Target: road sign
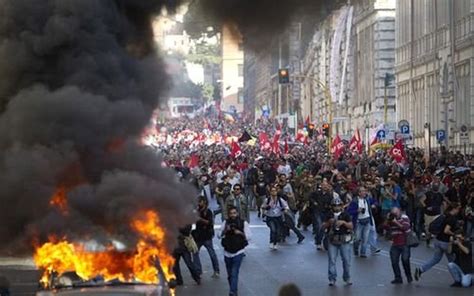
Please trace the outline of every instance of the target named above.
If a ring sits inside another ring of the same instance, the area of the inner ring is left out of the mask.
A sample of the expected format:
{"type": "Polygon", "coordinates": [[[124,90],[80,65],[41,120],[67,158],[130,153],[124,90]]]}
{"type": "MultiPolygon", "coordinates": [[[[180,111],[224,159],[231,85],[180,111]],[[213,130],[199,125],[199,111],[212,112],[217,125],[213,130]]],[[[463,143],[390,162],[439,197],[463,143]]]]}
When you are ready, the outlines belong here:
{"type": "Polygon", "coordinates": [[[377,136],[377,138],[382,140],[386,138],[386,131],[384,130],[379,130],[377,133],[376,138],[377,136]]]}
{"type": "Polygon", "coordinates": [[[466,125],[462,125],[460,128],[460,132],[459,134],[460,138],[460,142],[463,144],[469,144],[469,133],[468,129],[466,125]]]}
{"type": "Polygon", "coordinates": [[[404,134],[410,134],[410,129],[409,125],[401,125],[400,128],[401,133],[404,134]]]}
{"type": "Polygon", "coordinates": [[[446,137],[446,131],[444,130],[437,130],[436,133],[436,138],[439,143],[440,141],[440,143],[445,141],[446,137]]]}
{"type": "Polygon", "coordinates": [[[406,120],[400,120],[398,123],[398,127],[401,131],[402,126],[409,126],[409,122],[406,120]]]}

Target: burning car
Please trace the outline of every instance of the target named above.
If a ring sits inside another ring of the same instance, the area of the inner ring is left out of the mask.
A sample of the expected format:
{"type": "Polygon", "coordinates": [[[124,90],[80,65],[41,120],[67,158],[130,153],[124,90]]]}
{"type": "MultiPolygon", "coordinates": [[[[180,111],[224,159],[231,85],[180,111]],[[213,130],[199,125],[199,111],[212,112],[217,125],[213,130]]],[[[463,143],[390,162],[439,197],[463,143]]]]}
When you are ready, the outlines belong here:
{"type": "Polygon", "coordinates": [[[37,247],[33,258],[38,268],[44,272],[39,282],[45,290],[36,295],[74,295],[78,294],[95,295],[171,295],[174,281],[174,276],[171,271],[175,260],[165,246],[166,235],[160,225],[159,217],[155,211],[147,211],[131,222],[131,226],[138,233],[138,239],[135,246],[126,246],[119,241],[111,240],[110,244],[104,245],[95,241],[71,242],[65,239],[50,238],[50,241],[37,247]]]}

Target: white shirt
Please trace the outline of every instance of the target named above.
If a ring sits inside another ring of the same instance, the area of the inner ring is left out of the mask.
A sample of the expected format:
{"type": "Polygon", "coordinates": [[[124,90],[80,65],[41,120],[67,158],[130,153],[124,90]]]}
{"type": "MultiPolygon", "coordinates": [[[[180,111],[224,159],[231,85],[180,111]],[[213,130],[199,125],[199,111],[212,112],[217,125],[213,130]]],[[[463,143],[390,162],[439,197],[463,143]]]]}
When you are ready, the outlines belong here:
{"type": "MultiPolygon", "coordinates": [[[[244,233],[248,242],[250,242],[251,238],[251,233],[249,225],[247,221],[244,221],[244,233]]],[[[230,253],[224,250],[224,256],[230,258],[234,257],[241,254],[245,252],[245,248],[244,248],[235,253],[230,253]]],[[[217,234],[218,239],[222,239],[223,235],[223,232],[226,228],[226,221],[224,221],[221,225],[221,226],[217,234]]]]}
{"type": "Polygon", "coordinates": [[[360,209],[365,208],[365,212],[363,213],[359,212],[358,215],[358,220],[363,219],[369,218],[370,216],[369,212],[368,203],[365,198],[358,198],[358,208],[360,209]]]}
{"type": "Polygon", "coordinates": [[[291,166],[288,164],[284,165],[279,165],[277,169],[277,172],[280,174],[284,174],[288,177],[290,176],[291,172],[291,166]]]}

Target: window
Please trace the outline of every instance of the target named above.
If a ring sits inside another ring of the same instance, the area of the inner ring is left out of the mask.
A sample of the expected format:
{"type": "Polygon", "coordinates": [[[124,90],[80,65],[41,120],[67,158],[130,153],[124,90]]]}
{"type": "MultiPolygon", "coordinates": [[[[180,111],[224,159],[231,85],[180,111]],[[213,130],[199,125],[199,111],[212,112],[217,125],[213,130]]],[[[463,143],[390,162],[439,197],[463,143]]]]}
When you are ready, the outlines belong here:
{"type": "Polygon", "coordinates": [[[243,77],[244,67],[243,69],[243,64],[239,64],[238,67],[238,75],[239,77],[243,77]]]}
{"type": "Polygon", "coordinates": [[[240,104],[244,103],[244,95],[243,88],[238,88],[238,103],[240,104]]]}

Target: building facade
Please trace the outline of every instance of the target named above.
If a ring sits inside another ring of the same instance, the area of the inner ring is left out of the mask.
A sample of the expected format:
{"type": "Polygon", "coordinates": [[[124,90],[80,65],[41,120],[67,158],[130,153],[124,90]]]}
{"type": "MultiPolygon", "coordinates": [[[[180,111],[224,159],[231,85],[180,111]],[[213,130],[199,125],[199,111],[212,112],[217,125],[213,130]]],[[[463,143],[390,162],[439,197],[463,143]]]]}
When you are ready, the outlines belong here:
{"type": "Polygon", "coordinates": [[[242,112],[244,107],[244,55],[242,38],[236,29],[229,28],[228,26],[224,26],[222,30],[221,40],[222,52],[222,61],[221,90],[222,94],[221,98],[221,110],[228,112],[242,112]]]}
{"type": "Polygon", "coordinates": [[[304,82],[302,86],[302,111],[304,117],[308,117],[318,124],[332,121],[332,133],[347,136],[351,135],[356,128],[362,131],[367,127],[374,128],[382,124],[393,128],[396,122],[395,113],[395,83],[385,83],[385,77],[393,77],[395,61],[395,0],[357,0],[333,12],[316,26],[313,38],[302,59],[302,70],[304,82]]]}
{"type": "Polygon", "coordinates": [[[431,147],[440,147],[436,139],[436,131],[443,130],[447,133],[447,140],[441,145],[447,145],[451,148],[461,148],[460,130],[463,125],[467,127],[470,134],[471,144],[474,137],[474,62],[474,0],[397,0],[396,47],[396,59],[397,111],[398,119],[408,120],[411,126],[416,146],[425,146],[431,143],[431,147]],[[428,141],[428,127],[430,132],[428,141]]]}

